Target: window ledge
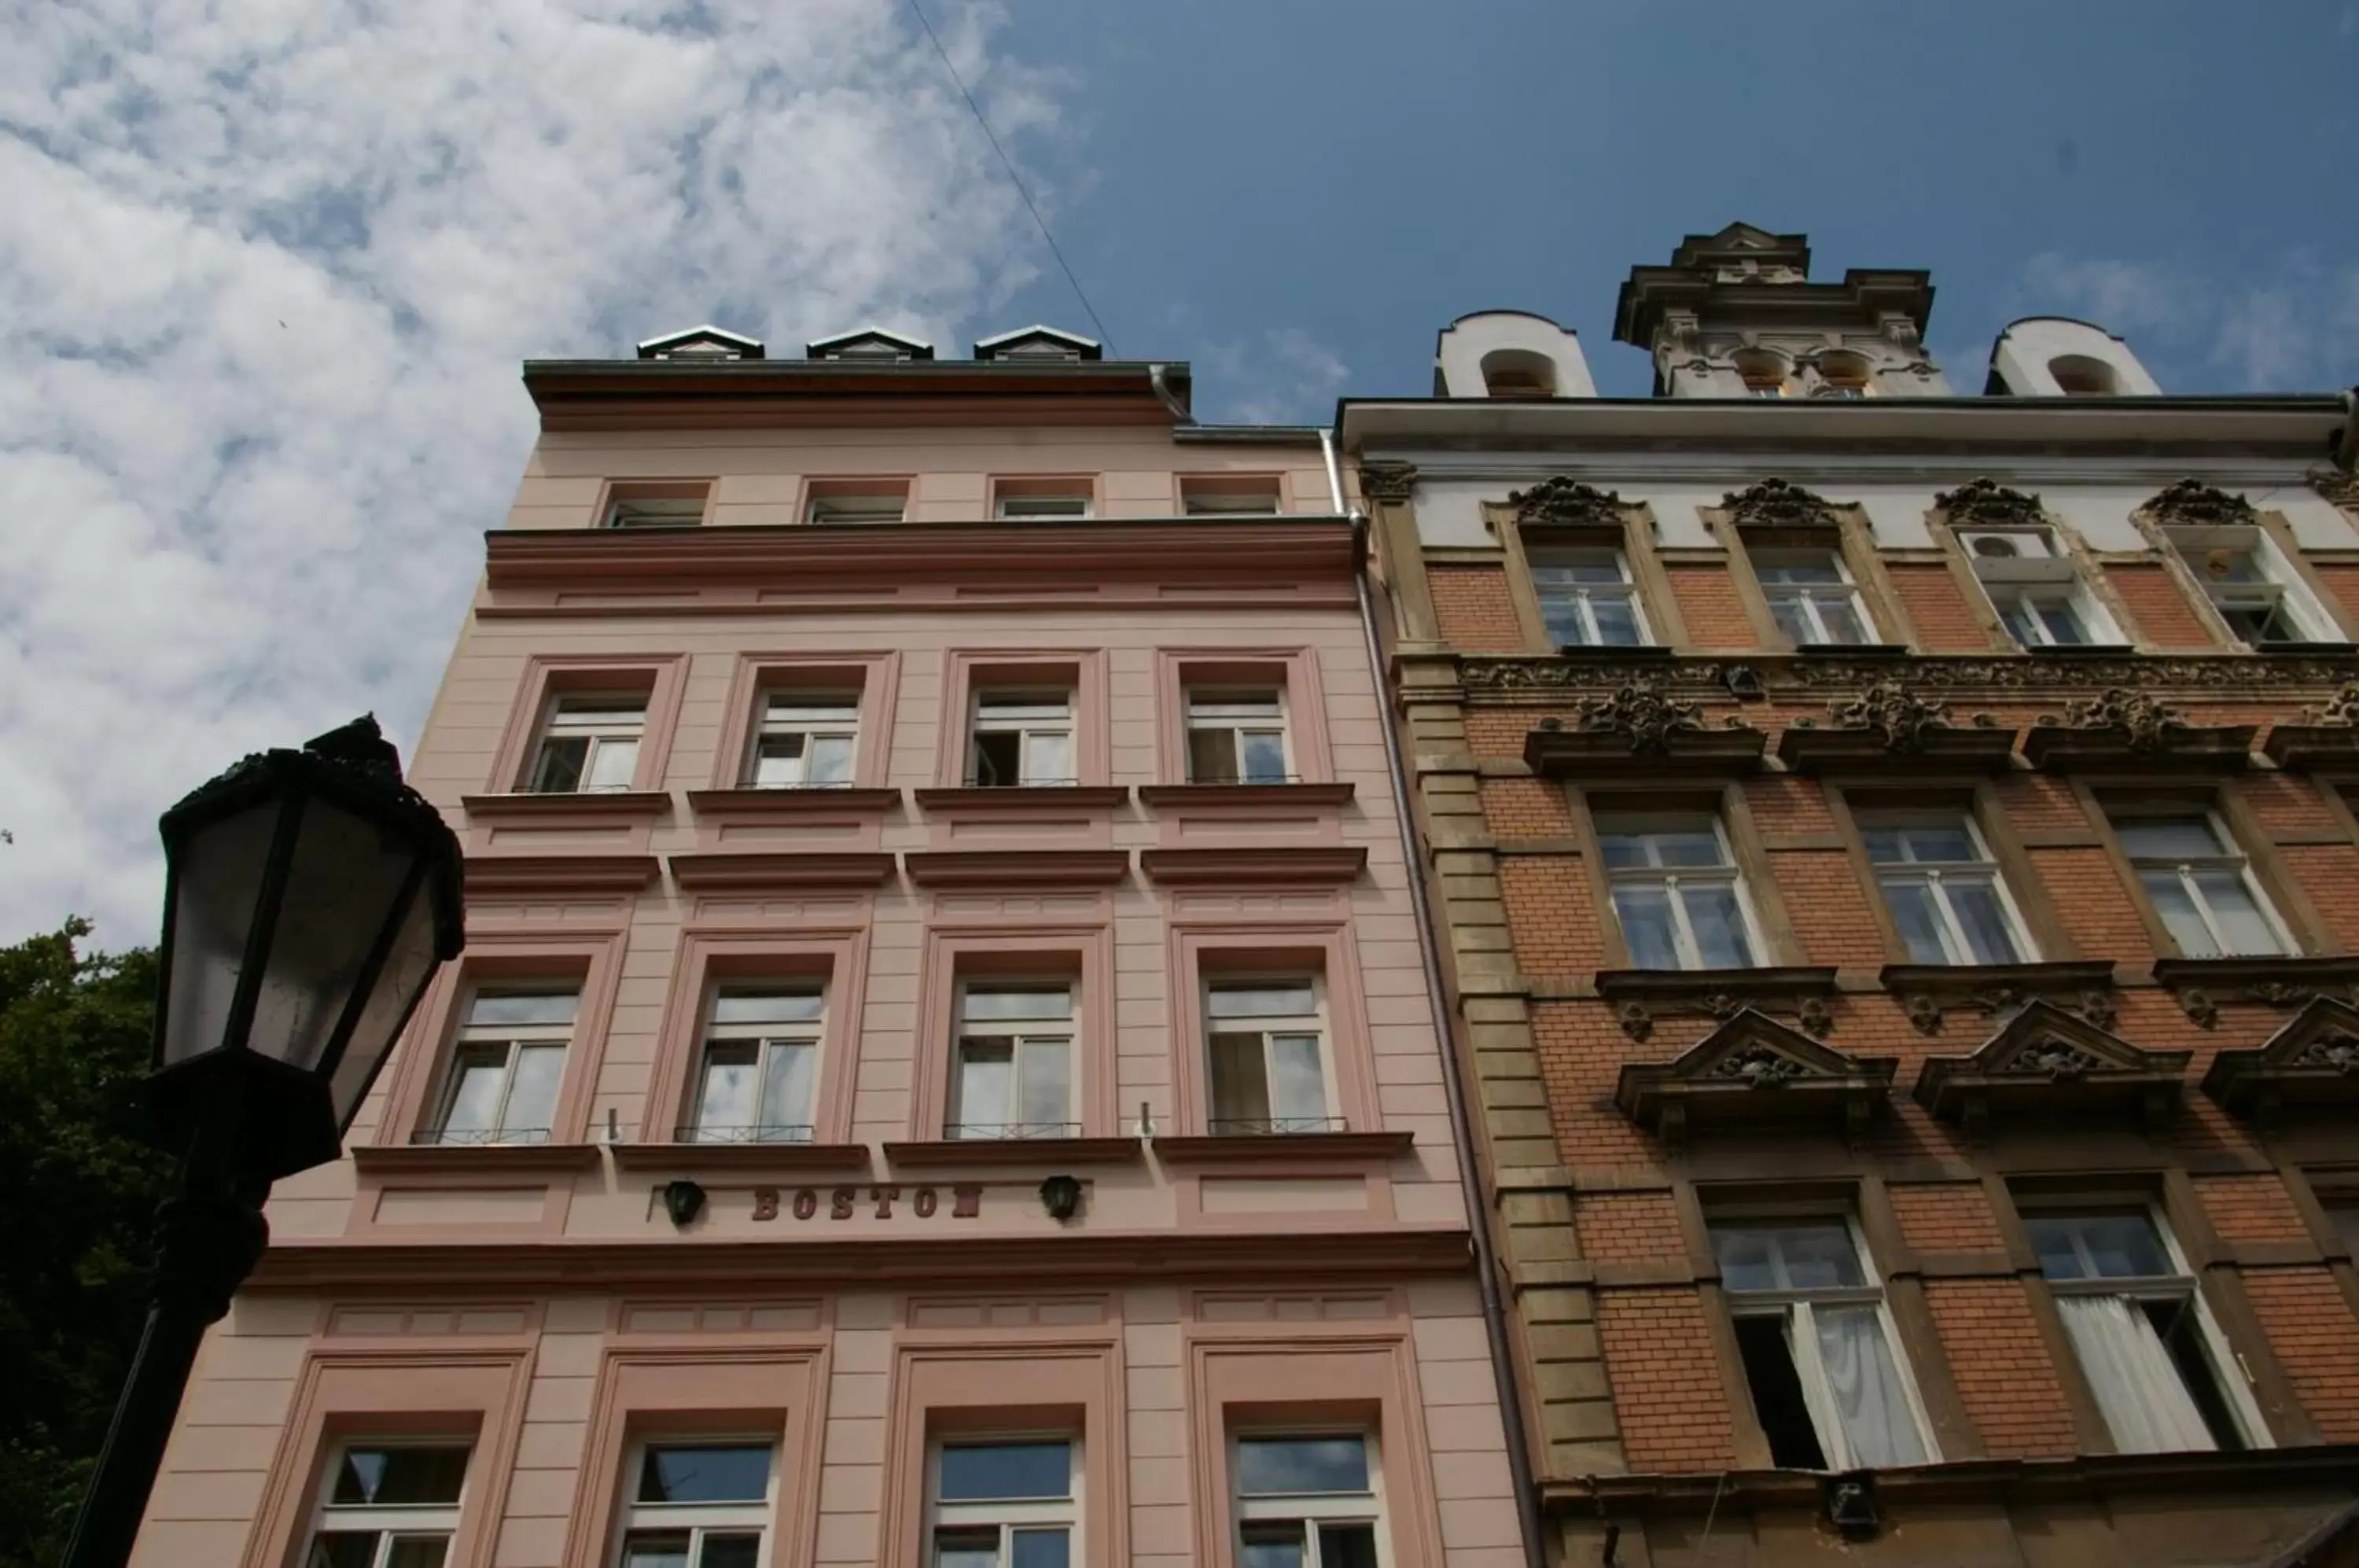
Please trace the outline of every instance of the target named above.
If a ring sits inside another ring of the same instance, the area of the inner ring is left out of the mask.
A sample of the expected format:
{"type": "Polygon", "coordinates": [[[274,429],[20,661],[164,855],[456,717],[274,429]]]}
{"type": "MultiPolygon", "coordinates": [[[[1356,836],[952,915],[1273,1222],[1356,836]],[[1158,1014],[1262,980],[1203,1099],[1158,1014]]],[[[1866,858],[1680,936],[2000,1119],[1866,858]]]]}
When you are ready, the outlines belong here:
{"type": "Polygon", "coordinates": [[[1144,1142],[1136,1137],[1072,1138],[942,1139],[885,1143],[886,1162],[894,1168],[925,1169],[983,1166],[1051,1169],[1082,1165],[1096,1166],[1136,1163],[1144,1159],[1144,1142]]]}
{"type": "Polygon", "coordinates": [[[2279,724],[2272,725],[2262,753],[2280,768],[2294,769],[2359,765],[2359,725],[2279,724]]]}
{"type": "Polygon", "coordinates": [[[655,818],[668,811],[671,799],[668,791],[634,791],[558,793],[516,793],[462,796],[460,804],[471,821],[532,821],[549,818],[655,818]]]}
{"type": "Polygon", "coordinates": [[[645,1142],[611,1145],[617,1167],[625,1170],[701,1170],[743,1173],[777,1172],[864,1171],[870,1168],[870,1149],[863,1143],[748,1142],[745,1143],[645,1142]]]}
{"type": "Polygon", "coordinates": [[[928,811],[951,811],[979,816],[1031,817],[1066,815],[1077,811],[1110,811],[1126,802],[1130,791],[1125,787],[1042,785],[1003,787],[967,786],[916,789],[913,793],[918,807],[928,811]]]}
{"type": "Polygon", "coordinates": [[[1540,777],[1578,779],[1729,779],[1748,776],[1759,770],[1767,738],[1765,733],[1746,726],[1673,732],[1658,737],[1657,744],[1641,749],[1633,735],[1622,730],[1534,730],[1527,736],[1524,761],[1540,777]]]}
{"type": "Polygon", "coordinates": [[[463,860],[463,885],[470,894],[638,892],[654,883],[660,875],[660,862],[653,855],[470,855],[463,860]]]}
{"type": "Polygon", "coordinates": [[[2299,1015],[2257,1048],[2218,1051],[2201,1082],[2203,1092],[2232,1113],[2268,1125],[2283,1120],[2287,1113],[2337,1113],[2346,1116],[2359,1105],[2359,1010],[2339,998],[2321,996],[2311,999],[2299,1015]]]}
{"type": "Polygon", "coordinates": [[[595,1169],[600,1161],[600,1146],[592,1143],[540,1143],[537,1144],[379,1144],[353,1146],[349,1151],[358,1172],[364,1175],[413,1175],[451,1173],[502,1175],[522,1172],[575,1172],[595,1169]]]}
{"type": "Polygon", "coordinates": [[[674,854],[668,858],[674,878],[682,889],[694,891],[751,887],[874,887],[891,878],[896,865],[890,853],[707,852],[674,854]]]}
{"type": "Polygon", "coordinates": [[[2233,956],[2206,958],[2159,957],[2151,964],[2155,984],[2172,990],[2197,989],[2215,999],[2246,999],[2281,1005],[2305,1003],[2321,988],[2341,988],[2359,985],[2359,956],[2341,954],[2312,955],[2233,956]]]}
{"type": "Polygon", "coordinates": [[[2028,997],[2045,991],[2077,993],[2111,987],[2114,980],[2114,963],[2109,960],[2073,960],[1990,964],[1886,964],[1878,973],[1879,984],[1894,995],[1927,994],[1941,996],[2013,991],[2028,997]]]}
{"type": "Polygon", "coordinates": [[[1130,862],[1127,850],[1027,849],[911,852],[905,858],[911,883],[927,887],[1004,887],[1023,886],[1096,887],[1116,885],[1127,876],[1130,862]]]}
{"type": "Polygon", "coordinates": [[[1616,645],[1559,644],[1555,650],[1557,657],[1582,662],[1625,659],[1643,660],[1669,660],[1677,657],[1677,650],[1670,646],[1655,644],[1616,645]]]}
{"type": "Polygon", "coordinates": [[[1167,886],[1264,885],[1277,883],[1303,886],[1341,886],[1355,880],[1366,870],[1366,846],[1315,846],[1149,849],[1141,852],[1141,868],[1149,880],[1167,886]]]}
{"type": "Polygon", "coordinates": [[[1851,657],[1882,660],[1906,658],[1911,654],[1910,645],[1897,643],[1813,643],[1798,645],[1792,650],[1797,657],[1804,659],[1851,657]]]}
{"type": "Polygon", "coordinates": [[[894,788],[735,788],[689,791],[688,800],[692,811],[702,816],[793,816],[837,813],[882,813],[899,802],[901,791],[894,788]]]}
{"type": "Polygon", "coordinates": [[[2255,646],[2252,651],[2266,657],[2298,657],[2349,655],[2359,651],[2359,644],[2343,640],[2320,640],[2316,641],[2280,641],[2255,646]]]}
{"type": "Polygon", "coordinates": [[[1158,1160],[1168,1166],[1242,1166],[1276,1163],[1371,1164],[1406,1156],[1413,1149],[1414,1135],[1408,1130],[1383,1131],[1157,1137],[1152,1143],[1158,1160]]]}
{"type": "Polygon", "coordinates": [[[1220,806],[1248,808],[1276,806],[1341,806],[1353,800],[1355,786],[1350,782],[1299,782],[1252,784],[1183,783],[1141,786],[1136,792],[1141,802],[1152,808],[1220,806]]]}
{"type": "Polygon", "coordinates": [[[1689,970],[1639,969],[1600,970],[1594,975],[1598,996],[1608,1000],[1647,998],[1706,997],[1722,995],[1741,998],[1767,994],[1781,996],[1798,995],[1832,996],[1837,988],[1837,966],[1787,966],[1689,970]]]}
{"type": "Polygon", "coordinates": [[[2068,662],[2080,659],[2133,657],[2137,651],[2136,645],[2128,643],[2089,643],[2062,645],[2038,645],[2021,648],[2020,651],[2035,659],[2049,659],[2068,662]]]}
{"type": "Polygon", "coordinates": [[[1940,774],[2004,772],[2009,766],[2018,733],[2014,728],[1995,726],[1929,726],[1910,739],[1905,750],[1891,745],[1882,731],[1864,727],[1833,728],[1796,724],[1784,731],[1776,750],[1779,758],[1799,774],[1817,775],[1838,769],[1895,777],[1940,774]]]}
{"type": "Polygon", "coordinates": [[[2025,734],[2021,749],[2034,768],[2053,772],[2159,774],[2214,774],[2242,771],[2248,767],[2256,726],[2172,726],[2142,743],[2128,729],[2116,725],[2084,727],[2038,723],[2025,734]]]}

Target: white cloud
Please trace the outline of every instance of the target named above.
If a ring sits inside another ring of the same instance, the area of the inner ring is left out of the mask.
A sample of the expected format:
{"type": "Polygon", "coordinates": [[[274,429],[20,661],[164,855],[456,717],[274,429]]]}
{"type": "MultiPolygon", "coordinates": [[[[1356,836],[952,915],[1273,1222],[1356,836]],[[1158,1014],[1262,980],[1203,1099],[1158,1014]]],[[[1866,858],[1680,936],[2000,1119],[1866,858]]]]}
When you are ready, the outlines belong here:
{"type": "Polygon", "coordinates": [[[2068,257],[2050,253],[2033,257],[2024,269],[2023,295],[2031,309],[2058,310],[2089,320],[2125,336],[2168,391],[2333,391],[2359,379],[2359,264],[2328,265],[2298,249],[2264,273],[2228,278],[2192,264],[2068,257]]]}
{"type": "Polygon", "coordinates": [[[1334,400],[1343,390],[1352,373],[1338,356],[1300,328],[1266,330],[1257,338],[1218,342],[1201,355],[1197,413],[1203,421],[1250,424],[1326,424],[1332,419],[1334,400]],[[1208,400],[1201,396],[1207,379],[1224,396],[1208,400]]]}
{"type": "MultiPolygon", "coordinates": [[[[613,354],[651,332],[713,318],[783,344],[875,318],[944,338],[1031,277],[1038,239],[971,119],[897,0],[254,0],[226,7],[183,0],[28,1],[5,7],[10,47],[0,59],[0,942],[83,911],[113,945],[152,940],[158,885],[152,822],[171,799],[247,750],[299,739],[373,707],[404,743],[413,739],[480,563],[480,530],[500,521],[534,429],[516,373],[522,357],[613,354]]],[[[1059,151],[1057,82],[993,54],[994,9],[932,4],[945,42],[1005,137],[1059,151]]]]}

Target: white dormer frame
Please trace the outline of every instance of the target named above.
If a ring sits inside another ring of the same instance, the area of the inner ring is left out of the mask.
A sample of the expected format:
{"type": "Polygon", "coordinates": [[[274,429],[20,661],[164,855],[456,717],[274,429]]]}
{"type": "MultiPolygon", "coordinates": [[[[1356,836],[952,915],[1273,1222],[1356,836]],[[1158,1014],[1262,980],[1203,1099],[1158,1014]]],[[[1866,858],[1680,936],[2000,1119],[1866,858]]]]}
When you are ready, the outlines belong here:
{"type": "Polygon", "coordinates": [[[644,360],[667,360],[675,358],[761,360],[766,356],[764,342],[707,323],[689,329],[662,334],[636,343],[636,356],[644,360]]]}
{"type": "Polygon", "coordinates": [[[812,360],[933,361],[936,354],[933,344],[873,324],[814,340],[805,345],[806,357],[812,360]],[[856,344],[872,342],[889,346],[891,354],[863,354],[851,352],[856,344]]]}
{"type": "Polygon", "coordinates": [[[1031,326],[976,340],[973,346],[973,357],[978,361],[1052,357],[1048,355],[1030,355],[1018,352],[1024,344],[1035,341],[1055,345],[1060,350],[1070,351],[1072,359],[1093,362],[1103,358],[1103,346],[1098,341],[1038,323],[1031,326]]]}

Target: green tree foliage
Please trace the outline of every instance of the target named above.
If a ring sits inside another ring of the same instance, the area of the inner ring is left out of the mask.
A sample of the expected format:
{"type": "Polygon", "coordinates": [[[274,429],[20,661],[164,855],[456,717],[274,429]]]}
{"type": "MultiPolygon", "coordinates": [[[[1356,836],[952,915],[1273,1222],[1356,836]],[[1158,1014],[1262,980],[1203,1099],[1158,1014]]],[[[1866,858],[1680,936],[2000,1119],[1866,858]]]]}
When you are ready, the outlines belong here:
{"type": "Polygon", "coordinates": [[[59,1558],[142,1326],[153,1214],[169,1187],[173,1162],[151,1146],[144,1096],[158,970],[152,949],[111,955],[78,953],[89,923],[71,919],[58,931],[0,949],[0,1568],[47,1568],[59,1558]]]}

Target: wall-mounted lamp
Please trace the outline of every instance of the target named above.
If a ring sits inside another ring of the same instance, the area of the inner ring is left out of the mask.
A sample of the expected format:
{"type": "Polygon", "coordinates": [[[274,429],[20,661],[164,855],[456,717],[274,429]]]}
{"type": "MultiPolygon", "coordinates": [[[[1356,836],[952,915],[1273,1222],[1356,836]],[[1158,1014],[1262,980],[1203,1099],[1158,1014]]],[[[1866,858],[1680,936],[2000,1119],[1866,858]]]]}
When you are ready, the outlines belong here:
{"type": "Polygon", "coordinates": [[[1060,1174],[1046,1178],[1039,1186],[1039,1195],[1045,1210],[1050,1217],[1060,1222],[1070,1220],[1077,1213],[1081,1203],[1082,1189],[1080,1181],[1069,1175],[1060,1174]]]}
{"type": "Polygon", "coordinates": [[[696,1181],[683,1178],[669,1181],[662,1190],[665,1207],[676,1227],[685,1228],[698,1217],[704,1208],[707,1195],[704,1189],[696,1181]]]}

